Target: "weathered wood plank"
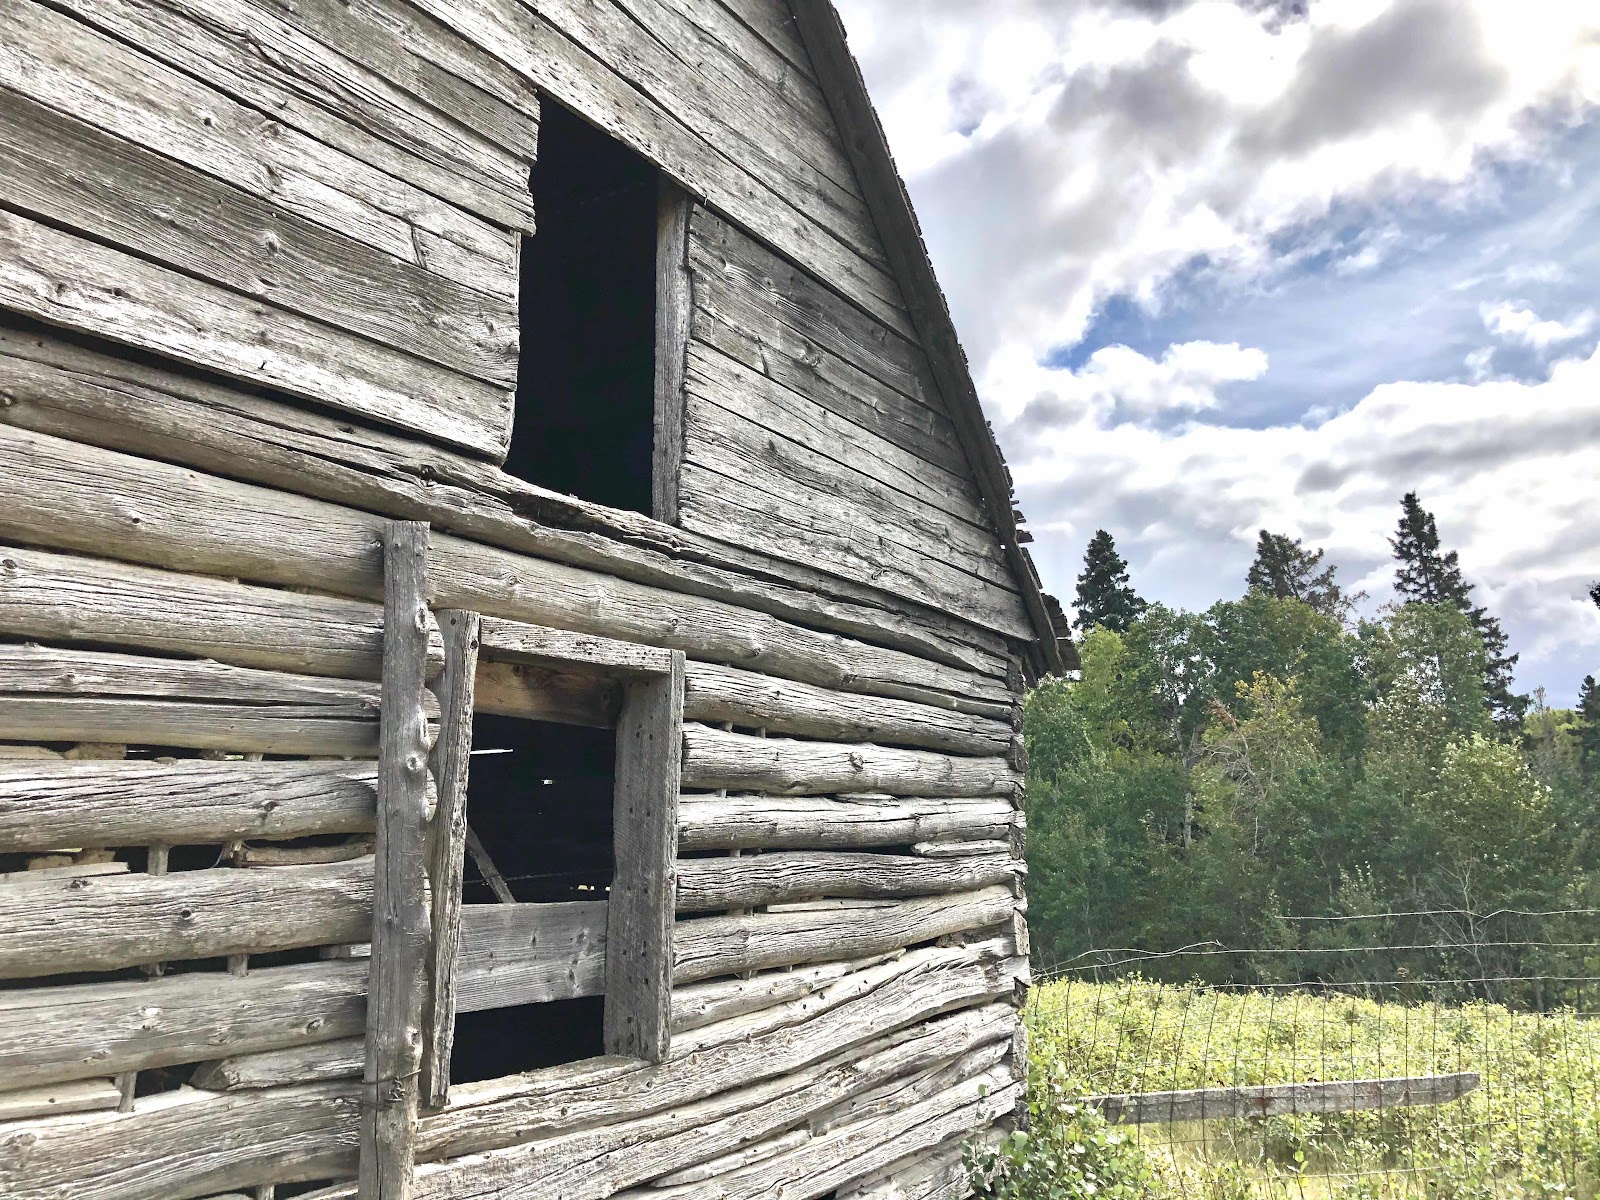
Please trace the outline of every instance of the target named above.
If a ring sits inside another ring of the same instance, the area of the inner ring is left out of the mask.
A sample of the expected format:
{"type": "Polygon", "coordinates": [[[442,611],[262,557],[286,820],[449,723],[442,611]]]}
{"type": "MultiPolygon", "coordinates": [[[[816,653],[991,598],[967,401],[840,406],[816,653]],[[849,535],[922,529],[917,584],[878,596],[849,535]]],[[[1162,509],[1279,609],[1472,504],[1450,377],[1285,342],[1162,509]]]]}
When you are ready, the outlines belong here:
{"type": "Polygon", "coordinates": [[[880,908],[834,912],[793,912],[707,917],[677,923],[674,933],[674,981],[680,983],[778,966],[871,955],[957,933],[982,928],[1008,920],[1016,902],[1008,887],[992,887],[958,895],[908,900],[880,908]]]}
{"type": "Polygon", "coordinates": [[[687,261],[688,224],[692,201],[687,194],[667,180],[662,179],[658,204],[656,272],[654,416],[652,478],[652,516],[667,524],[678,524],[678,479],[684,455],[686,431],[684,405],[685,376],[694,303],[687,261]]]}
{"type": "Polygon", "coordinates": [[[785,795],[874,792],[912,796],[957,797],[1011,796],[1019,793],[1024,779],[1004,759],[948,756],[926,751],[857,744],[814,742],[783,738],[760,738],[690,722],[684,726],[683,787],[703,789],[753,789],[785,795]]]}
{"type": "Polygon", "coordinates": [[[95,761],[0,761],[0,851],[25,853],[93,843],[111,845],[206,845],[253,839],[281,840],[319,834],[368,833],[375,828],[376,768],[370,763],[279,761],[215,761],[182,759],[95,761]]]}
{"type": "Polygon", "coordinates": [[[680,986],[673,989],[673,1010],[674,1054],[684,1034],[715,1022],[809,995],[856,969],[859,964],[851,962],[833,962],[757,974],[748,979],[721,979],[680,986]]]}
{"type": "Polygon", "coordinates": [[[430,833],[428,878],[431,890],[430,988],[424,1001],[420,1102],[435,1108],[447,1099],[458,985],[456,966],[461,934],[461,897],[468,826],[466,813],[481,624],[477,613],[451,609],[437,614],[446,649],[444,669],[432,686],[441,708],[440,733],[431,753],[430,774],[438,789],[439,799],[430,833]]]}
{"type": "Polygon", "coordinates": [[[0,1092],[0,1122],[32,1118],[117,1109],[121,1101],[121,1090],[112,1079],[92,1079],[0,1092]]]}
{"type": "Polygon", "coordinates": [[[571,670],[595,670],[610,676],[664,676],[673,672],[674,651],[493,617],[481,620],[482,656],[499,660],[543,664],[571,670]]]}
{"type": "Polygon", "coordinates": [[[687,665],[684,715],[687,720],[718,723],[838,741],[864,741],[934,749],[951,753],[990,756],[1007,753],[1013,734],[1010,723],[896,699],[846,693],[709,663],[692,662],[687,665]]]}
{"type": "Polygon", "coordinates": [[[705,912],[754,907],[812,898],[910,897],[971,891],[992,885],[1012,883],[1022,865],[1007,854],[936,859],[884,854],[779,851],[755,855],[680,860],[677,866],[676,904],[678,912],[705,912]]]}
{"type": "Polygon", "coordinates": [[[504,387],[479,382],[414,357],[348,338],[330,343],[327,326],[279,308],[241,301],[235,293],[0,209],[0,304],[47,322],[109,338],[405,428],[492,457],[502,457],[508,444],[512,393],[504,387]]]}
{"type": "Polygon", "coordinates": [[[1086,1096],[1080,1103],[1099,1108],[1112,1123],[1145,1124],[1252,1118],[1297,1114],[1318,1114],[1446,1104],[1461,1098],[1480,1084],[1478,1072],[1460,1072],[1441,1075],[1214,1088],[1169,1092],[1086,1096]]]}
{"type": "MultiPolygon", "coordinates": [[[[240,665],[373,680],[379,675],[383,624],[381,607],[365,601],[297,593],[98,559],[0,546],[0,632],[16,637],[132,646],[164,652],[193,654],[240,665]]],[[[430,649],[430,660],[442,662],[442,649],[430,649]]]]}
{"type": "Polygon", "coordinates": [[[429,742],[424,711],[429,621],[429,530],[425,523],[393,522],[384,529],[384,644],[377,816],[363,1092],[369,1102],[362,1111],[359,1178],[362,1200],[407,1200],[411,1195],[423,1033],[422,994],[430,948],[431,925],[427,894],[427,791],[429,742]]]}
{"type": "Polygon", "coordinates": [[[241,977],[222,972],[190,972],[126,981],[0,990],[0,1068],[8,1082],[30,1086],[280,1049],[361,1034],[365,1018],[366,962],[329,961],[255,970],[241,977]]]}
{"type": "Polygon", "coordinates": [[[679,804],[679,842],[681,850],[746,849],[853,849],[878,846],[903,846],[934,838],[1003,838],[1009,834],[1015,814],[1010,801],[874,797],[827,799],[742,795],[725,797],[683,796],[679,804]]]}
{"type": "MultiPolygon", "coordinates": [[[[329,344],[338,352],[340,329],[490,382],[514,385],[518,331],[515,304],[465,287],[303,219],[261,198],[0,88],[0,193],[12,204],[67,227],[85,230],[119,247],[326,324],[329,344]]],[[[358,357],[366,352],[356,343],[349,352],[358,357]]]]}
{"type": "Polygon", "coordinates": [[[15,1123],[0,1131],[0,1191],[10,1200],[188,1200],[231,1188],[319,1179],[346,1174],[355,1167],[358,1097],[353,1085],[333,1083],[235,1093],[218,1093],[185,1088],[140,1099],[132,1112],[95,1114],[81,1118],[15,1123]]]}
{"type": "Polygon", "coordinates": [[[469,287],[511,300],[518,294],[513,235],[273,119],[87,25],[33,2],[8,5],[0,16],[0,85],[272,201],[292,212],[469,287]]]}
{"type": "Polygon", "coordinates": [[[208,0],[203,8],[188,0],[166,0],[160,5],[132,5],[120,0],[68,0],[68,9],[83,20],[222,91],[242,103],[270,113],[283,124],[495,224],[532,232],[533,214],[525,183],[532,152],[509,152],[453,118],[455,114],[426,107],[378,73],[344,56],[252,0],[208,0]]]}
{"type": "Polygon", "coordinates": [[[0,891],[0,978],[23,978],[91,971],[109,971],[152,962],[206,958],[366,940],[371,926],[372,860],[364,859],[334,864],[242,871],[224,867],[163,875],[133,874],[61,881],[17,882],[0,891]]]}
{"type": "MultiPolygon", "coordinates": [[[[384,521],[368,513],[7,427],[0,427],[0,472],[11,472],[10,504],[0,513],[0,536],[180,566],[185,569],[365,595],[378,594],[375,547],[384,521]]],[[[439,534],[433,539],[430,568],[435,604],[675,649],[818,684],[922,700],[940,696],[951,707],[1012,705],[1007,684],[905,653],[800,627],[730,603],[672,592],[439,534]]]]}
{"type": "Polygon", "coordinates": [[[607,904],[606,900],[536,904],[470,904],[461,906],[460,950],[456,962],[456,1012],[469,1012],[597,995],[607,991],[607,904]]]}
{"type": "Polygon", "coordinates": [[[616,739],[614,823],[614,873],[610,892],[607,934],[605,1040],[607,1053],[660,1061],[668,1052],[671,1030],[671,1009],[674,873],[677,856],[677,801],[681,775],[684,658],[674,652],[666,675],[630,681],[626,686],[616,739]]]}
{"type": "Polygon", "coordinates": [[[1003,643],[993,634],[849,581],[673,528],[637,514],[608,509],[541,489],[473,459],[372,426],[360,425],[190,376],[99,353],[45,332],[0,326],[0,383],[11,403],[0,406],[2,423],[163,460],[396,516],[414,517],[483,541],[796,621],[802,625],[845,633],[993,677],[1007,674],[1003,643]]]}
{"type": "Polygon", "coordinates": [[[476,705],[479,712],[597,728],[613,728],[622,705],[621,686],[614,680],[595,675],[556,670],[525,663],[499,662],[480,659],[476,669],[476,705]]]}
{"type": "Polygon", "coordinates": [[[378,748],[376,713],[361,704],[341,708],[328,705],[253,705],[119,697],[101,698],[0,695],[0,739],[23,741],[81,741],[112,738],[121,743],[277,754],[375,758],[378,748]]]}
{"type": "Polygon", "coordinates": [[[212,1091],[239,1091],[360,1077],[364,1065],[365,1045],[363,1037],[349,1038],[229,1057],[206,1063],[191,1076],[190,1086],[212,1091]]]}

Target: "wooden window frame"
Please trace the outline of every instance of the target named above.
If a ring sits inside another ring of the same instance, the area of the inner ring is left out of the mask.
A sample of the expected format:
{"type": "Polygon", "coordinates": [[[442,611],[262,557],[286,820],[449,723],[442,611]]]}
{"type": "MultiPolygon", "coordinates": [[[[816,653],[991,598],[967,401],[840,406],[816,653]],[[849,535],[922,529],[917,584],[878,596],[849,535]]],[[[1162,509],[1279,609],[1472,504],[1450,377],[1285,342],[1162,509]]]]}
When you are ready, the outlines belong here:
{"type": "MultiPolygon", "coordinates": [[[[461,980],[457,969],[462,945],[461,885],[466,851],[468,770],[474,711],[615,729],[614,877],[606,904],[603,975],[605,1053],[658,1062],[667,1056],[670,1040],[672,941],[684,678],[684,653],[448,609],[437,614],[446,649],[446,667],[434,685],[441,707],[441,724],[431,763],[439,795],[429,859],[433,932],[429,992],[423,1013],[422,1099],[430,1107],[440,1107],[448,1099],[451,1044],[461,980]]],[[[550,905],[552,928],[564,922],[572,928],[567,940],[580,958],[585,937],[578,905],[550,905]]],[[[484,926],[515,919],[487,905],[484,926]]]]}

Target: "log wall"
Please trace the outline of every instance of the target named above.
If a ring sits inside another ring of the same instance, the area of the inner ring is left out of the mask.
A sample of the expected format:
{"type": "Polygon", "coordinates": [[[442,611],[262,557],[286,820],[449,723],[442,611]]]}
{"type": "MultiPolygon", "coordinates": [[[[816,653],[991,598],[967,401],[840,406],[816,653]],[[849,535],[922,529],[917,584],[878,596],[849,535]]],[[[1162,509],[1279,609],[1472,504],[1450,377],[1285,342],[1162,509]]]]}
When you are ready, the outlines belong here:
{"type": "MultiPolygon", "coordinates": [[[[0,1191],[19,1200],[182,1200],[291,1184],[356,1195],[386,636],[383,539],[391,521],[427,521],[430,608],[476,613],[499,658],[476,676],[479,711],[613,725],[624,701],[561,668],[594,636],[632,644],[612,672],[684,653],[683,732],[670,879],[672,992],[646,1060],[615,1056],[450,1089],[426,1080],[410,1189],[423,1197],[961,1196],[960,1143],[1014,1108],[1022,1074],[1013,1004],[1027,978],[1018,701],[1034,635],[992,505],[932,374],[824,89],[784,0],[20,0],[0,7],[0,702],[0,1191]],[[518,357],[518,241],[538,231],[526,184],[537,150],[541,94],[574,109],[647,157],[687,191],[681,450],[671,525],[554,494],[503,473],[518,357]],[[556,630],[532,641],[508,620],[556,630]]],[[[491,1005],[508,978],[543,980],[550,998],[595,994],[606,983],[605,904],[570,914],[553,960],[475,926],[457,988],[460,1011],[491,1005]]],[[[459,817],[459,780],[428,779],[423,803],[459,817]]],[[[446,659],[437,618],[417,643],[431,678],[446,659]]],[[[424,692],[425,739],[437,735],[438,703],[424,692]]]]}

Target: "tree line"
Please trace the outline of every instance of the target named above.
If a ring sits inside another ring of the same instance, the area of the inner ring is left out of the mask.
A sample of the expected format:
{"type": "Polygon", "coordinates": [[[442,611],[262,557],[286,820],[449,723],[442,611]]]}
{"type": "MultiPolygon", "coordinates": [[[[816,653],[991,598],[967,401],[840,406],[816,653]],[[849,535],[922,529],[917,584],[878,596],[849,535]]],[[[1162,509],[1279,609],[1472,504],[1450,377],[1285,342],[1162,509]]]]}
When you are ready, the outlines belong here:
{"type": "Polygon", "coordinates": [[[1558,710],[1513,689],[1514,655],[1499,621],[1475,600],[1456,551],[1443,549],[1435,518],[1412,493],[1405,496],[1393,538],[1396,601],[1363,618],[1322,550],[1262,529],[1243,595],[1194,614],[1149,602],[1137,593],[1109,532],[1098,530],[1088,547],[1076,598],[1082,667],[1077,679],[1045,682],[1028,697],[1030,913],[1038,960],[1045,967],[1117,962],[1157,976],[1239,982],[1430,977],[1520,979],[1504,986],[1532,1004],[1553,1001],[1541,978],[1600,973],[1593,911],[1600,905],[1600,689],[1587,677],[1576,710],[1558,710]],[[1198,949],[1172,958],[1144,958],[1180,946],[1198,949]]]}

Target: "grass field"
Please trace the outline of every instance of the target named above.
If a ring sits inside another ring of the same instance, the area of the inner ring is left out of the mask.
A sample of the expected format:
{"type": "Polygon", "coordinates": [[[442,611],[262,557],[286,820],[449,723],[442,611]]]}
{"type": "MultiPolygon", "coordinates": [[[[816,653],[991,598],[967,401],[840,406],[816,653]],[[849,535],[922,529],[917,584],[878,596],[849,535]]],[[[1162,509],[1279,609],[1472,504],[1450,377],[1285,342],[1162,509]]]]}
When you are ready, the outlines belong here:
{"type": "Polygon", "coordinates": [[[1594,1200],[1600,1187],[1600,1020],[1572,1007],[1537,1015],[1480,1002],[1454,1004],[1282,991],[1211,990],[1127,980],[1105,984],[1059,981],[1036,988],[1029,1006],[1036,1128],[1030,1153],[1050,1143],[1050,1121],[1066,1122],[1054,1144],[1066,1158],[1105,1160],[1084,1186],[1067,1161],[1062,1191],[1011,1189],[1012,1196],[1141,1195],[1215,1198],[1278,1197],[1531,1197],[1594,1200]],[[1320,1116],[1307,1115],[1104,1130],[1088,1115],[1072,1112],[1071,1095],[1438,1074],[1479,1071],[1482,1085],[1463,1099],[1448,1105],[1320,1116]],[[1132,1162],[1138,1177],[1125,1192],[1115,1185],[1132,1162]],[[1084,1144],[1092,1136],[1111,1145],[1084,1144]]]}

